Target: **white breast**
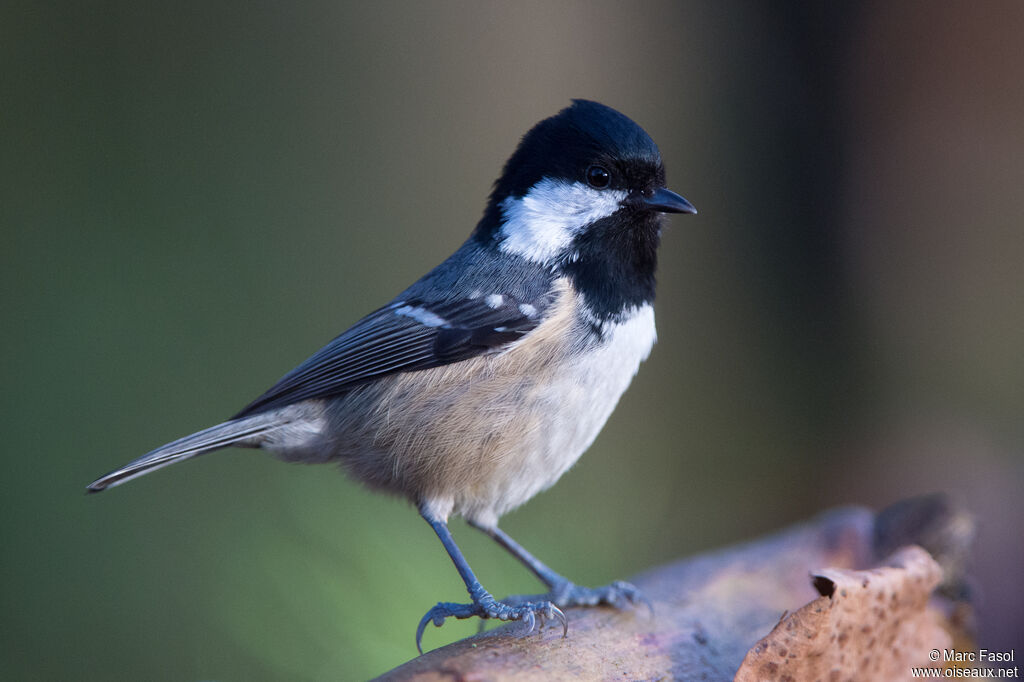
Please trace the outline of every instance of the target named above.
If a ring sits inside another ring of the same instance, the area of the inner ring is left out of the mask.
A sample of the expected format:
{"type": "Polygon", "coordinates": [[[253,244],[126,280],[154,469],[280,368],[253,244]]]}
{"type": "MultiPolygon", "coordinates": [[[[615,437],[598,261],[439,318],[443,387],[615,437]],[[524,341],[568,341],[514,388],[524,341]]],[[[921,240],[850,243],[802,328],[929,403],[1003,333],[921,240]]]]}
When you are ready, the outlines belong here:
{"type": "MultiPolygon", "coordinates": [[[[540,415],[538,432],[523,435],[524,446],[504,463],[491,483],[496,487],[481,499],[470,496],[456,502],[456,510],[484,525],[496,523],[498,516],[524,503],[536,494],[554,484],[577,460],[595,439],[638,370],[640,363],[647,358],[656,339],[653,307],[644,305],[627,314],[621,322],[604,324],[601,340],[582,353],[576,351],[567,353],[562,365],[549,382],[539,387],[529,401],[529,407],[540,415]]],[[[581,326],[589,323],[580,319],[581,326]]]]}

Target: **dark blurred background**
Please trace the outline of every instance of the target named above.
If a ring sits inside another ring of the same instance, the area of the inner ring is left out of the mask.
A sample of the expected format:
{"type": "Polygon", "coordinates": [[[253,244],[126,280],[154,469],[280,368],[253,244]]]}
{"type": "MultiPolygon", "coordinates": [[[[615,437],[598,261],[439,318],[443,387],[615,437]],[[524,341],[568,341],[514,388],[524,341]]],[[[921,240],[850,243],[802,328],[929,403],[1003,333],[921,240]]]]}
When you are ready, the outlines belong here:
{"type": "MultiPolygon", "coordinates": [[[[556,487],[505,519],[504,528],[556,568],[584,583],[602,584],[677,557],[747,539],[841,504],[884,505],[917,493],[948,490],[976,515],[980,527],[974,572],[982,646],[997,650],[1024,643],[1024,607],[1018,579],[1024,569],[1024,361],[1024,4],[1017,2],[711,3],[681,2],[189,3],[5,3],[0,13],[0,241],[4,495],[2,521],[2,679],[309,680],[369,677],[412,657],[415,623],[436,600],[464,600],[464,588],[434,536],[406,503],[365,492],[331,467],[288,466],[251,451],[229,451],[168,469],[97,497],[82,495],[88,481],[159,444],[227,417],[326,341],[444,258],[472,229],[501,165],[528,127],[581,96],[605,102],[639,121],[661,146],[672,186],[699,207],[699,216],[672,219],[660,254],[659,344],[594,447],[556,487]]],[[[535,580],[490,541],[456,521],[452,529],[484,583],[499,594],[537,591],[535,580]]],[[[471,634],[474,623],[452,623],[424,635],[428,648],[471,634]]]]}

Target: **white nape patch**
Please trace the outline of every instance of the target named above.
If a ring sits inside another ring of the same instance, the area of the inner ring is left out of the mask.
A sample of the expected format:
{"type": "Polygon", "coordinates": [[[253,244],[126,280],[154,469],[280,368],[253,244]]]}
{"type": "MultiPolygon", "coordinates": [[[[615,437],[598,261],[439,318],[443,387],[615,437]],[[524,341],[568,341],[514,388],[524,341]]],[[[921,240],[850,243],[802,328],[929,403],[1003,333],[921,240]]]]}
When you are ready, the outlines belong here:
{"type": "Polygon", "coordinates": [[[519,305],[519,309],[521,313],[527,317],[532,318],[536,316],[537,312],[536,307],[530,304],[525,303],[519,305]]]}
{"type": "Polygon", "coordinates": [[[489,307],[493,309],[497,309],[501,307],[504,301],[503,296],[499,294],[492,294],[487,296],[484,300],[485,304],[489,307]]]}
{"type": "Polygon", "coordinates": [[[445,319],[430,311],[424,308],[415,306],[404,305],[395,309],[395,314],[397,315],[411,318],[428,327],[442,327],[448,324],[445,319]]]}
{"type": "Polygon", "coordinates": [[[503,251],[515,254],[534,262],[547,263],[559,256],[571,245],[573,238],[587,226],[618,211],[629,194],[621,190],[597,190],[583,183],[543,178],[522,197],[509,197],[502,202],[501,206],[505,220],[500,232],[503,239],[499,247],[503,251]]]}

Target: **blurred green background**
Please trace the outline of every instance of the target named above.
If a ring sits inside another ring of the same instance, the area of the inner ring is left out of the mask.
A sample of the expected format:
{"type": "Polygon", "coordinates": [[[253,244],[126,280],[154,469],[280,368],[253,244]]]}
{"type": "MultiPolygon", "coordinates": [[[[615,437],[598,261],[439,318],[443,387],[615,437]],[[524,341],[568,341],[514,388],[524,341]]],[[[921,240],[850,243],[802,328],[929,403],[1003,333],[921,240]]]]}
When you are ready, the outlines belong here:
{"type": "MultiPolygon", "coordinates": [[[[369,494],[330,466],[288,466],[259,453],[233,450],[177,466],[99,496],[82,495],[87,482],[151,448],[229,416],[327,340],[441,260],[472,230],[501,165],[527,128],[580,96],[600,100],[636,119],[660,145],[673,187],[700,208],[696,218],[672,219],[661,253],[658,345],[595,446],[558,485],[506,519],[503,527],[551,565],[583,583],[600,584],[688,554],[750,538],[842,503],[881,506],[921,491],[952,491],[980,518],[976,578],[982,646],[996,650],[1024,643],[1024,606],[1017,578],[1024,567],[1024,361],[1024,3],[476,2],[280,3],[188,2],[5,3],[0,11],[0,114],[3,460],[7,491],[2,499],[2,679],[326,680],[371,677],[413,656],[415,623],[437,600],[463,600],[464,588],[431,531],[404,502],[369,494]]],[[[537,591],[539,585],[493,543],[456,520],[452,530],[486,586],[500,594],[537,591]]],[[[425,633],[428,648],[471,634],[474,623],[452,623],[425,633]]]]}

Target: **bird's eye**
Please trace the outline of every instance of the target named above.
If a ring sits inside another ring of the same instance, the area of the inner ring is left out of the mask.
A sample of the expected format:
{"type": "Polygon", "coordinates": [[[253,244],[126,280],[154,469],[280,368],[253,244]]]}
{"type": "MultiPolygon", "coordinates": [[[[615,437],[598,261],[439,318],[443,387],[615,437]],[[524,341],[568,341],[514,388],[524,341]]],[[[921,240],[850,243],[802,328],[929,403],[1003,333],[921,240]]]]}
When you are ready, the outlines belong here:
{"type": "Polygon", "coordinates": [[[603,189],[608,187],[611,182],[611,174],[606,168],[596,165],[592,165],[586,171],[586,180],[589,185],[597,189],[603,189]]]}

